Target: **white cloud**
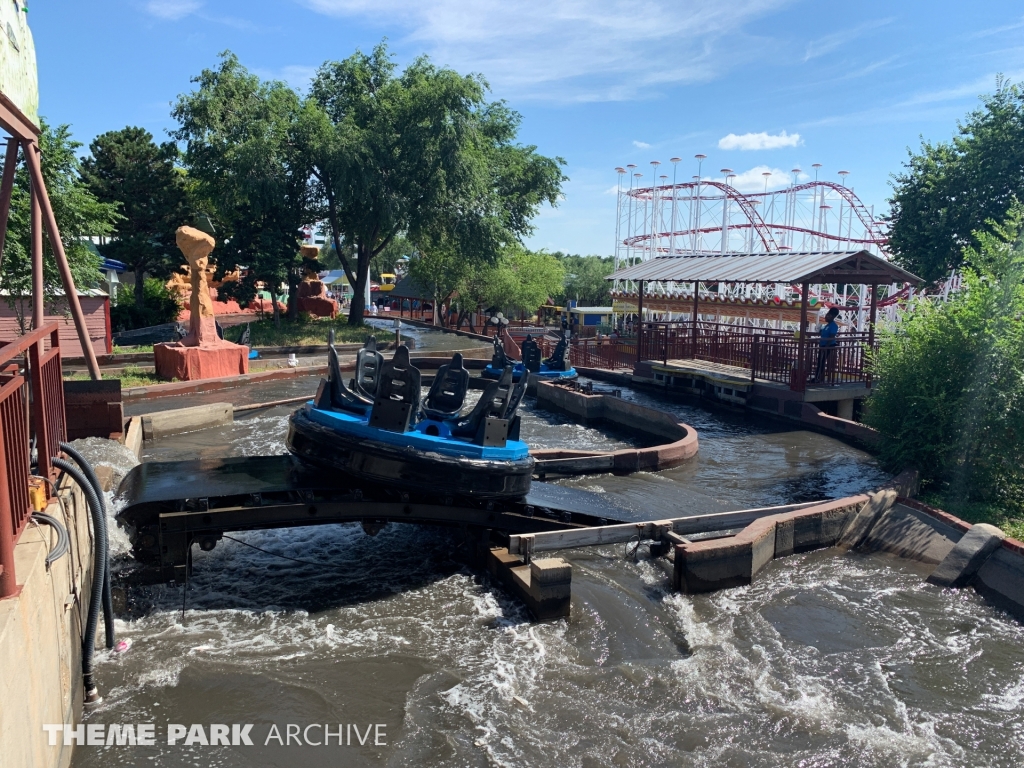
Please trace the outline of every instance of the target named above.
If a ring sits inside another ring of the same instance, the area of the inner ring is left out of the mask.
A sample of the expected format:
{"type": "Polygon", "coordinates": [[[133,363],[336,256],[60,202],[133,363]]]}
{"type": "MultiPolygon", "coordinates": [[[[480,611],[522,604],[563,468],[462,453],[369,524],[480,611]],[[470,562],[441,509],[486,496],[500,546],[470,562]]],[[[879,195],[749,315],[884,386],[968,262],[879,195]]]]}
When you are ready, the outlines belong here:
{"type": "MultiPolygon", "coordinates": [[[[758,165],[746,171],[736,174],[730,181],[731,185],[741,192],[748,193],[765,191],[765,173],[770,174],[767,178],[767,190],[779,189],[787,186],[793,181],[793,174],[778,168],[771,168],[766,165],[758,165]]],[[[797,175],[797,181],[804,181],[809,178],[807,174],[801,173],[797,175]]],[[[725,182],[725,177],[716,177],[714,181],[725,182]]]]}
{"type": "Polygon", "coordinates": [[[744,31],[751,22],[794,0],[647,0],[638,4],[614,0],[432,0],[298,0],[313,11],[337,17],[362,17],[395,35],[394,28],[405,29],[405,37],[393,37],[397,46],[418,54],[425,49],[438,63],[464,71],[482,71],[501,96],[527,97],[565,101],[625,100],[653,96],[662,85],[710,81],[730,69],[741,68],[759,55],[776,49],[777,43],[744,31]]]}
{"type": "Polygon", "coordinates": [[[651,144],[644,142],[635,140],[631,143],[639,149],[647,149],[651,147],[651,144]]]}
{"type": "Polygon", "coordinates": [[[182,18],[195,12],[202,7],[202,3],[197,0],[150,0],[146,4],[146,9],[150,14],[162,19],[175,20],[182,18]]]}
{"type": "Polygon", "coordinates": [[[803,143],[799,133],[788,134],[783,130],[780,134],[772,135],[765,132],[755,133],[748,133],[740,135],[731,133],[719,140],[718,147],[724,150],[766,150],[787,147],[795,147],[803,143]]]}
{"type": "Polygon", "coordinates": [[[276,80],[283,81],[296,90],[303,92],[308,90],[317,68],[313,66],[297,65],[287,65],[278,70],[256,68],[252,71],[265,80],[276,80]]]}

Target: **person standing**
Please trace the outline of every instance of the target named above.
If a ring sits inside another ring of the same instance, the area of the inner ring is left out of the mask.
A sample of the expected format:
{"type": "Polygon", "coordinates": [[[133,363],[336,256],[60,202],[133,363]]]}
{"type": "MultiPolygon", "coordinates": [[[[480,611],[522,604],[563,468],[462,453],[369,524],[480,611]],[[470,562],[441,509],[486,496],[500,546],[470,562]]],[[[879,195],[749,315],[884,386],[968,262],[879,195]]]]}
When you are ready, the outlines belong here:
{"type": "Polygon", "coordinates": [[[825,317],[825,322],[820,331],[819,351],[815,375],[810,381],[814,383],[821,383],[827,371],[834,366],[834,361],[838,348],[838,338],[839,327],[836,319],[840,312],[839,307],[831,307],[825,317]]]}

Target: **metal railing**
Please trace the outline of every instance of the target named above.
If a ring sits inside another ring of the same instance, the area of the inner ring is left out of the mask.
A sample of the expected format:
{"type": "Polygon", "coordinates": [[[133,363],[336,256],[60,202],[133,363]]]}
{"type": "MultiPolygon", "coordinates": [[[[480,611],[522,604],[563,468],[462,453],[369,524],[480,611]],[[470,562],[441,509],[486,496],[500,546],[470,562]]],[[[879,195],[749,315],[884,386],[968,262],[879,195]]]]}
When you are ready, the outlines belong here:
{"type": "Polygon", "coordinates": [[[632,369],[636,361],[636,342],[632,339],[613,339],[604,338],[578,340],[570,346],[570,360],[573,366],[614,370],[632,369]]]}
{"type": "Polygon", "coordinates": [[[66,430],[61,365],[57,323],[51,323],[0,347],[0,480],[0,599],[17,593],[16,576],[14,572],[14,548],[32,513],[29,492],[29,477],[34,473],[53,480],[56,473],[49,459],[59,451],[58,444],[66,439],[66,430]],[[34,436],[37,450],[37,471],[33,473],[31,466],[31,443],[34,436]],[[48,340],[50,345],[47,351],[42,350],[48,340]]]}
{"type": "Polygon", "coordinates": [[[793,332],[775,329],[747,327],[699,321],[695,330],[692,321],[644,323],[640,360],[660,360],[666,364],[673,359],[694,359],[748,369],[752,380],[759,379],[785,384],[798,391],[803,391],[807,383],[826,386],[853,383],[870,384],[870,373],[867,369],[865,351],[872,342],[868,333],[844,333],[837,337],[835,346],[822,350],[818,334],[810,335],[803,341],[803,366],[800,365],[801,342],[793,332]]]}

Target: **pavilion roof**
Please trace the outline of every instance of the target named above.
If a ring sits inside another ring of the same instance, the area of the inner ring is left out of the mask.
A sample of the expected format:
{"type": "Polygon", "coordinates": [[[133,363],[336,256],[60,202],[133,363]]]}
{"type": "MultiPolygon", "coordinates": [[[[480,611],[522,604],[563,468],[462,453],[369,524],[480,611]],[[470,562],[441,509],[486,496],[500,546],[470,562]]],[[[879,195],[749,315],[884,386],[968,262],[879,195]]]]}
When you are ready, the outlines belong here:
{"type": "Polygon", "coordinates": [[[801,252],[739,253],[673,256],[662,256],[621,269],[609,276],[608,280],[623,279],[639,281],[690,282],[803,283],[847,283],[851,284],[918,283],[921,279],[866,250],[833,252],[801,252]]]}

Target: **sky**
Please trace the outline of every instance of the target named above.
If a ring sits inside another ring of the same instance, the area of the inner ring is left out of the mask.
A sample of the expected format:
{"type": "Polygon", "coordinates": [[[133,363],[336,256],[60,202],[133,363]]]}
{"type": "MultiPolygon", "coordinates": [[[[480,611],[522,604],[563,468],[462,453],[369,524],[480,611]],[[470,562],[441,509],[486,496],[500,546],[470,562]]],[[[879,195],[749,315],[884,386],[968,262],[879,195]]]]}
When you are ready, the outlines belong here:
{"type": "Polygon", "coordinates": [[[891,177],[921,141],[947,141],[981,94],[993,92],[997,75],[1024,82],[1024,4],[1017,0],[866,0],[851,3],[787,0],[145,0],[105,0],[101,3],[31,0],[29,20],[36,46],[40,84],[40,112],[50,123],[69,123],[75,138],[87,146],[97,134],[135,124],[166,141],[175,97],[194,88],[189,79],[217,63],[217,53],[231,49],[245,66],[262,77],[284,80],[302,92],[319,65],[370,49],[385,37],[400,66],[425,53],[437,64],[484,75],[491,87],[490,99],[503,99],[523,116],[519,140],[565,162],[564,200],[539,212],[528,246],[575,253],[611,254],[614,247],[616,166],[634,163],[650,177],[650,161],[681,157],[680,178],[697,173],[696,153],[707,155],[703,169],[734,168],[740,190],[763,189],[763,171],[778,171],[770,183],[784,186],[791,168],[821,163],[820,178],[838,180],[838,170],[848,170],[847,183],[877,215],[886,212],[891,177]]]}

